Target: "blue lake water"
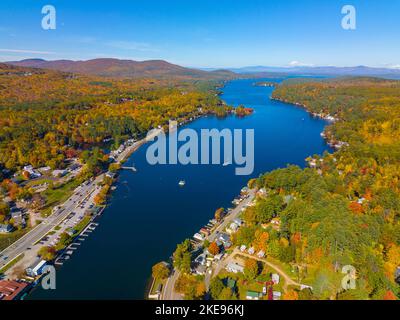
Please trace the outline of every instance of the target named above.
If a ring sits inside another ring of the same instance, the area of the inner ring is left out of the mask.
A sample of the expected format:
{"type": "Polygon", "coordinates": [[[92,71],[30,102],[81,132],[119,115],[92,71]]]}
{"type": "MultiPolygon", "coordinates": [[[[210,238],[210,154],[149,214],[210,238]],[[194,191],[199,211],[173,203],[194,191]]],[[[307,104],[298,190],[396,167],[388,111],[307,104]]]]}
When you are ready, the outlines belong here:
{"type": "Polygon", "coordinates": [[[250,178],[258,176],[262,173],[291,164],[305,166],[305,158],[313,154],[321,154],[329,148],[319,136],[327,122],[312,117],[302,109],[286,104],[269,100],[274,88],[253,86],[254,80],[237,80],[227,83],[222,98],[227,104],[236,106],[242,104],[255,110],[253,115],[240,119],[232,116],[222,119],[212,117],[202,118],[186,126],[195,130],[206,129],[255,129],[255,170],[251,176],[235,176],[234,166],[210,165],[168,165],[150,166],[146,160],[147,145],[142,147],[132,155],[127,164],[134,164],[139,172],[122,171],[109,205],[99,220],[100,225],[65,265],[57,271],[57,289],[53,291],[36,290],[30,295],[29,299],[142,299],[151,271],[151,266],[162,260],[167,260],[174,250],[177,244],[195,233],[212,217],[215,210],[220,207],[230,207],[232,199],[237,195],[250,178]],[[186,185],[182,188],[178,186],[179,180],[186,180],[186,185]]]}

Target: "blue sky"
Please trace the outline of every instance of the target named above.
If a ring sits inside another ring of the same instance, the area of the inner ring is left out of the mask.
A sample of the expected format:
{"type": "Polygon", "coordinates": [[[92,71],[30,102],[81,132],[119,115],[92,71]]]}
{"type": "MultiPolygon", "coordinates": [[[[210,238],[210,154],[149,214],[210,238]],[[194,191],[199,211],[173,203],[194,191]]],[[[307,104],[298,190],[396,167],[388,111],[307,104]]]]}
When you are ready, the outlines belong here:
{"type": "Polygon", "coordinates": [[[248,0],[160,0],[156,1],[146,0],[107,1],[97,0],[32,1],[24,0],[2,0],[0,4],[0,61],[17,60],[26,58],[63,59],[85,60],[102,57],[111,57],[136,60],[163,59],[186,66],[203,67],[234,67],[256,65],[278,66],[299,65],[326,65],[349,66],[359,65],[380,66],[400,66],[400,1],[394,0],[248,0]],[[349,31],[341,28],[341,8],[347,4],[353,4],[357,10],[357,29],[349,31]],[[41,29],[42,7],[48,4],[54,5],[57,11],[57,30],[45,30],[41,29]]]}

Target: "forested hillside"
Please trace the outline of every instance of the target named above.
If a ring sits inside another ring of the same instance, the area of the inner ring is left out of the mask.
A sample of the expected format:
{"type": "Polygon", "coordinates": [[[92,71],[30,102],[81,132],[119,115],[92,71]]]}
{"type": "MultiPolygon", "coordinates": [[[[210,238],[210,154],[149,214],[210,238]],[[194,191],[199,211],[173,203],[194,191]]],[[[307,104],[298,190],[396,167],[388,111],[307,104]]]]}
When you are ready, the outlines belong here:
{"type": "Polygon", "coordinates": [[[400,95],[400,82],[388,80],[363,78],[311,81],[280,85],[275,91],[273,97],[285,101],[303,105],[311,112],[333,116],[339,120],[326,127],[326,139],[347,142],[335,153],[309,159],[312,168],[303,170],[293,166],[266,174],[254,181],[265,192],[260,195],[256,206],[249,209],[243,214],[248,226],[238,232],[235,243],[251,245],[266,250],[269,255],[291,265],[299,280],[312,286],[313,291],[305,290],[293,294],[300,299],[394,299],[399,296],[399,286],[396,282],[396,271],[400,264],[400,95]],[[357,271],[356,289],[344,291],[341,282],[344,276],[341,268],[346,265],[353,265],[357,271]],[[269,223],[273,217],[280,221],[280,228],[275,228],[269,223]]]}
{"type": "Polygon", "coordinates": [[[178,65],[172,64],[166,61],[160,60],[138,61],[107,58],[102,58],[83,61],[62,60],[48,61],[41,59],[28,59],[20,61],[7,62],[10,64],[23,67],[31,67],[55,70],[59,71],[100,76],[122,78],[160,78],[167,79],[173,78],[182,80],[185,79],[199,79],[208,80],[213,79],[220,80],[236,78],[236,74],[230,71],[222,70],[206,71],[183,67],[178,65]]]}
{"type": "Polygon", "coordinates": [[[116,80],[47,70],[23,68],[0,64],[0,168],[15,170],[25,165],[59,167],[66,158],[88,148],[101,145],[104,139],[113,141],[115,146],[128,137],[142,135],[150,129],[167,123],[169,119],[187,119],[200,113],[223,113],[226,107],[222,106],[213,89],[215,84],[207,82],[163,80],[144,79],[140,80],[116,80]]]}

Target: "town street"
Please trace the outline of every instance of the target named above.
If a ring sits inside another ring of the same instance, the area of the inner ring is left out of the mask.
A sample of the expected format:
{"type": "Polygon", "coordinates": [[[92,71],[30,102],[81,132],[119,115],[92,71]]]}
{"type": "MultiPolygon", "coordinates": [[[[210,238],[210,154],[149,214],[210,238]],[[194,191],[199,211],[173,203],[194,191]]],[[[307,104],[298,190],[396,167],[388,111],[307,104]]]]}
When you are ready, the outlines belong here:
{"type": "Polygon", "coordinates": [[[4,250],[0,254],[0,268],[5,266],[18,256],[31,248],[33,244],[39,241],[56,226],[62,222],[66,218],[92,193],[96,190],[97,184],[101,182],[103,178],[103,175],[99,175],[94,181],[87,182],[76,189],[71,197],[62,205],[57,208],[54,213],[53,213],[33,229],[4,250]]]}

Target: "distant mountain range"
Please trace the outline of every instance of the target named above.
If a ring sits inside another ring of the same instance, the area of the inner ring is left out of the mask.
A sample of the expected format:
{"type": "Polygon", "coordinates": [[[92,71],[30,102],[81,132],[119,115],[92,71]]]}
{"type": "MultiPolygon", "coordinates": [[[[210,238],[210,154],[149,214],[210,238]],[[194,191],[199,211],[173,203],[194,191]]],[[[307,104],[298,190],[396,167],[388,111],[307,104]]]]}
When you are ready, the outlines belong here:
{"type": "Polygon", "coordinates": [[[11,61],[5,63],[16,66],[49,69],[68,72],[110,77],[129,78],[165,78],[172,77],[177,78],[214,79],[218,80],[225,79],[256,77],[267,77],[279,74],[286,74],[307,75],[314,76],[318,75],[333,76],[378,76],[385,77],[400,78],[400,69],[380,68],[376,68],[364,66],[348,67],[335,67],[331,66],[321,67],[311,67],[303,66],[283,67],[251,66],[240,68],[217,69],[209,68],[197,69],[184,67],[161,60],[138,61],[128,60],[122,60],[110,58],[103,58],[84,61],[60,60],[49,61],[42,59],[29,59],[18,61],[11,61]]]}
{"type": "Polygon", "coordinates": [[[182,67],[162,60],[137,61],[129,60],[123,60],[108,58],[103,58],[84,61],[60,60],[49,61],[41,59],[29,59],[18,61],[5,62],[13,66],[49,69],[67,72],[93,75],[110,77],[133,78],[141,78],[145,77],[152,78],[164,78],[168,77],[210,79],[227,79],[236,77],[235,73],[227,70],[217,70],[207,71],[182,67]]]}
{"type": "MultiPolygon", "coordinates": [[[[349,76],[400,76],[400,69],[380,68],[376,68],[364,66],[348,67],[336,67],[332,66],[320,67],[309,67],[305,66],[293,67],[279,67],[257,66],[248,66],[250,67],[236,68],[228,68],[230,71],[241,74],[246,73],[283,73],[290,74],[313,75],[349,76]]],[[[212,69],[208,70],[211,71],[212,69]]]]}

